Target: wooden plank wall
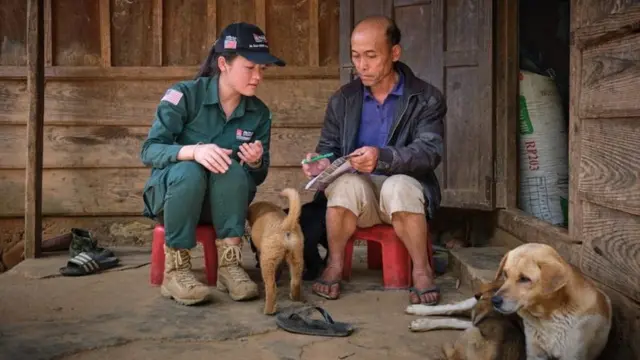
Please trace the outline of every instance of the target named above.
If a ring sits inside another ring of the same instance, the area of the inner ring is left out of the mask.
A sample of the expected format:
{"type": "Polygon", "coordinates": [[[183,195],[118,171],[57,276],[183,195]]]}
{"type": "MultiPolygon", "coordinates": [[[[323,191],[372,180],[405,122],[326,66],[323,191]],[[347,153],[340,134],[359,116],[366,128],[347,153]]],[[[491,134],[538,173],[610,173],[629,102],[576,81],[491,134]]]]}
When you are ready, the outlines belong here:
{"type": "Polygon", "coordinates": [[[640,358],[640,345],[637,340],[640,336],[640,206],[640,157],[637,151],[640,140],[640,106],[637,100],[640,89],[640,35],[637,31],[640,20],[640,0],[628,0],[606,2],[591,0],[574,0],[571,5],[572,13],[570,148],[571,179],[570,196],[569,235],[582,241],[578,267],[587,275],[603,284],[614,304],[614,331],[604,358],[640,358]]]}
{"type": "MultiPolygon", "coordinates": [[[[315,146],[327,99],[339,87],[338,58],[339,0],[224,0],[165,0],[143,1],[108,0],[46,0],[46,76],[43,191],[43,207],[45,235],[53,235],[74,226],[87,227],[101,234],[113,235],[130,224],[139,222],[142,208],[141,190],[149,173],[139,159],[140,146],[146,135],[161,96],[172,83],[193,77],[221,28],[234,21],[245,21],[258,24],[266,33],[274,53],[287,61],[288,67],[268,69],[257,95],[270,106],[274,114],[272,169],[265,184],[259,190],[258,198],[278,200],[276,193],[285,186],[300,186],[304,180],[298,164],[304,153],[315,146]]],[[[26,156],[26,124],[28,105],[26,82],[26,3],[22,0],[0,0],[0,143],[0,244],[21,237],[23,211],[26,156]]]]}
{"type": "Polygon", "coordinates": [[[582,7],[574,19],[576,47],[572,52],[574,68],[574,95],[572,99],[572,128],[574,137],[571,143],[571,163],[576,165],[572,174],[580,182],[572,188],[572,217],[569,229],[571,235],[582,239],[584,244],[581,259],[581,269],[640,303],[640,234],[640,157],[636,151],[640,142],[640,106],[637,100],[640,84],[637,80],[640,75],[640,34],[634,32],[624,33],[624,29],[640,22],[640,4],[631,5],[632,1],[628,1],[625,7],[582,7]]]}

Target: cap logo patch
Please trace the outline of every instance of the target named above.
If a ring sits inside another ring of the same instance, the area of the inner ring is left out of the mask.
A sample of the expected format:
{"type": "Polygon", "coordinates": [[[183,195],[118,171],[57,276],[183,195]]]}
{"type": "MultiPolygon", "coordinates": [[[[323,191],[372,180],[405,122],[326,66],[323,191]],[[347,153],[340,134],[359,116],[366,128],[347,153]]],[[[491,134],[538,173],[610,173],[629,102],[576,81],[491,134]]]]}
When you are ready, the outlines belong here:
{"type": "Polygon", "coordinates": [[[237,47],[237,38],[229,35],[225,37],[224,44],[224,49],[236,49],[237,47]]]}
{"type": "Polygon", "coordinates": [[[254,41],[258,43],[266,43],[267,41],[266,37],[265,35],[253,34],[254,41]]]}

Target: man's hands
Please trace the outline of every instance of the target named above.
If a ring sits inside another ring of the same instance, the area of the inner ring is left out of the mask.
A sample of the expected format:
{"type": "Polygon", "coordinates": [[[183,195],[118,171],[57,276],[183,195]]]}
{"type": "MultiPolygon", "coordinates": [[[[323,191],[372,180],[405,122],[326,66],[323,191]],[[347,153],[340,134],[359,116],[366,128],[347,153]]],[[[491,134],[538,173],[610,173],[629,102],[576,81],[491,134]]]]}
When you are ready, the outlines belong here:
{"type": "MultiPolygon", "coordinates": [[[[233,153],[231,149],[222,148],[215,144],[200,144],[195,146],[193,156],[194,160],[213,173],[221,174],[226,173],[231,163],[230,155],[233,153]]],[[[244,143],[240,146],[240,150],[237,154],[241,161],[246,163],[251,166],[259,163],[262,158],[263,152],[263,148],[261,142],[258,140],[253,143],[244,143]]]]}
{"type": "Polygon", "coordinates": [[[366,146],[355,150],[351,155],[349,160],[353,168],[362,173],[372,173],[376,167],[378,162],[379,154],[379,149],[375,147],[366,146]]]}
{"type": "Polygon", "coordinates": [[[240,145],[240,151],[237,156],[244,162],[250,166],[257,167],[262,157],[263,153],[263,148],[261,143],[258,139],[253,143],[244,143],[240,145]]]}
{"type": "MultiPolygon", "coordinates": [[[[315,177],[328,167],[330,164],[330,160],[325,158],[320,160],[302,165],[303,173],[309,178],[315,177]]],[[[319,155],[315,153],[309,153],[306,155],[306,159],[309,160],[314,157],[319,155]]]]}
{"type": "MultiPolygon", "coordinates": [[[[375,147],[366,146],[358,149],[351,153],[349,160],[353,168],[362,173],[372,173],[377,166],[379,155],[379,149],[375,147]]],[[[302,167],[304,174],[309,178],[316,176],[326,169],[331,164],[330,160],[325,158],[311,163],[303,164],[302,167]]],[[[319,154],[316,153],[308,153],[305,158],[309,160],[319,154]]]]}

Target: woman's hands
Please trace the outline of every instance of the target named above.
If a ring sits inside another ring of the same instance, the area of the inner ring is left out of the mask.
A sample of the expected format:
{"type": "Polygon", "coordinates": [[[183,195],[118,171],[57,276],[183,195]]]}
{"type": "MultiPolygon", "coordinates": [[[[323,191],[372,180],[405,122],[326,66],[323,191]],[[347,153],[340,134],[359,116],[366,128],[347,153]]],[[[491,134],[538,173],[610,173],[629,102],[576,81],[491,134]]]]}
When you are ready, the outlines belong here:
{"type": "Polygon", "coordinates": [[[263,148],[261,143],[258,139],[254,143],[244,143],[240,145],[240,151],[237,156],[244,162],[253,167],[258,167],[262,158],[263,152],[263,148]]]}
{"type": "MultiPolygon", "coordinates": [[[[227,171],[231,162],[230,154],[231,156],[233,150],[222,148],[215,144],[199,144],[194,147],[193,156],[194,160],[213,173],[222,174],[227,171]]],[[[240,150],[237,154],[241,161],[246,163],[250,166],[258,167],[263,154],[263,148],[261,142],[258,140],[253,143],[244,143],[240,146],[240,150]]]]}
{"type": "Polygon", "coordinates": [[[232,150],[222,148],[214,144],[200,144],[195,146],[193,156],[195,161],[197,162],[213,173],[221,174],[226,172],[231,163],[231,159],[229,156],[232,152],[232,150]]]}

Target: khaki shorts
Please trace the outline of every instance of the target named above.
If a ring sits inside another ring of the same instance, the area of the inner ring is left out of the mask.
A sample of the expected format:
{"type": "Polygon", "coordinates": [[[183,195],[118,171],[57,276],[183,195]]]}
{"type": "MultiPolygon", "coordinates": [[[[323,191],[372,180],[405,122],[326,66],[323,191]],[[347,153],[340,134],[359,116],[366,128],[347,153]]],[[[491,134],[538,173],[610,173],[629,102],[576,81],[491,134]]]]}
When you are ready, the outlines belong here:
{"type": "Polygon", "coordinates": [[[416,179],[406,175],[395,175],[391,176],[352,174],[343,174],[325,189],[325,194],[328,200],[327,207],[343,207],[354,213],[357,217],[357,227],[365,228],[380,224],[391,224],[392,215],[397,212],[406,212],[420,214],[425,214],[425,201],[422,186],[416,179]]]}

